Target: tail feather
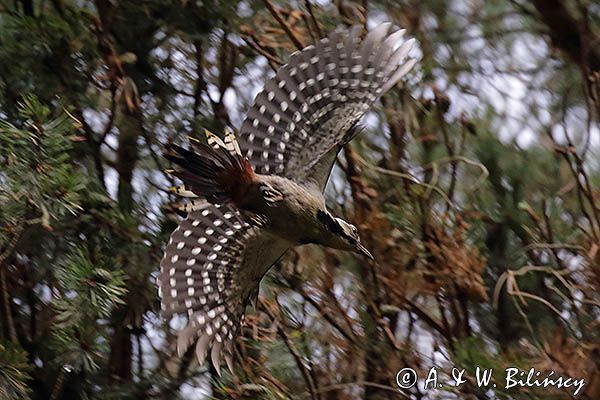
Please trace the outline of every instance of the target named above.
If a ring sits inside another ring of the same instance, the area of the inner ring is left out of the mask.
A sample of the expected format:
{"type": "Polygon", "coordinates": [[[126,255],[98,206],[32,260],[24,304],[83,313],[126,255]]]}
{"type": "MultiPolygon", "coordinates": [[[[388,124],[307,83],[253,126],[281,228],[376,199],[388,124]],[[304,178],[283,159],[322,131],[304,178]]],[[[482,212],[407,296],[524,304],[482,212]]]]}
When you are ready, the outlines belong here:
{"type": "Polygon", "coordinates": [[[168,189],[171,191],[171,192],[181,197],[190,198],[194,198],[198,197],[196,194],[184,185],[177,185],[179,186],[174,186],[168,189]]]}
{"type": "Polygon", "coordinates": [[[227,127],[225,131],[225,135],[224,142],[225,146],[231,154],[234,154],[241,157],[242,155],[241,150],[238,143],[236,139],[233,131],[231,128],[227,127]]]}
{"type": "Polygon", "coordinates": [[[239,146],[231,129],[225,131],[225,141],[221,140],[218,136],[206,130],[207,144],[194,138],[190,138],[191,149],[186,149],[176,145],[171,145],[164,156],[179,167],[172,171],[172,175],[182,180],[187,194],[191,193],[197,196],[205,198],[211,202],[218,203],[229,201],[235,201],[241,191],[254,180],[254,172],[248,160],[242,156],[239,146]]]}

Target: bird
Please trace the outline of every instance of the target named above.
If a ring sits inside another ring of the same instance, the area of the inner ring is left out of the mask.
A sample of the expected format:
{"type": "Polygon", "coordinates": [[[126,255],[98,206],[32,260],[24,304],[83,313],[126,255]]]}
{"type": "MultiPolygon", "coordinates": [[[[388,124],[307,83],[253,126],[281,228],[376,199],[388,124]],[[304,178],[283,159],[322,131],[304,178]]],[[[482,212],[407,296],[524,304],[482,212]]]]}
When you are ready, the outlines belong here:
{"type": "Polygon", "coordinates": [[[163,318],[169,319],[175,315],[187,315],[187,323],[177,336],[177,350],[180,357],[194,344],[198,361],[202,364],[208,355],[219,376],[223,357],[232,374],[235,340],[244,321],[246,307],[257,300],[261,279],[289,248],[310,243],[352,252],[371,258],[371,254],[362,243],[356,227],[333,213],[327,208],[323,193],[338,153],[360,130],[359,122],[381,96],[397,84],[416,65],[416,59],[409,55],[415,39],[405,39],[406,30],[394,28],[391,23],[382,23],[363,37],[361,25],[334,31],[323,39],[292,54],[256,96],[237,133],[227,127],[222,138],[205,129],[206,141],[190,137],[190,148],[170,144],[164,156],[175,166],[170,173],[183,182],[172,191],[188,200],[179,206],[187,215],[173,232],[165,249],[157,281],[163,318]]]}

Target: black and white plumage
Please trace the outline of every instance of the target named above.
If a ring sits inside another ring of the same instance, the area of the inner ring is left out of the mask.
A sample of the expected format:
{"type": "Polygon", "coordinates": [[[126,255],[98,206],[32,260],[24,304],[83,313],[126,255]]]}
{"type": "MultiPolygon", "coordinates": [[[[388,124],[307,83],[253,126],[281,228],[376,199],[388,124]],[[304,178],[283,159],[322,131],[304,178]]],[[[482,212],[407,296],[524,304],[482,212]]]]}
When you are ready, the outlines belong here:
{"type": "Polygon", "coordinates": [[[178,336],[178,350],[180,354],[196,341],[196,351],[200,361],[210,352],[212,361],[218,371],[222,353],[231,369],[233,343],[243,318],[246,305],[257,296],[260,281],[269,268],[292,246],[307,243],[316,243],[371,256],[360,242],[356,228],[327,211],[322,193],[339,150],[352,138],[356,124],[378,98],[397,83],[416,64],[414,59],[405,60],[414,41],[403,41],[404,30],[390,32],[391,24],[382,24],[360,41],[361,27],[333,33],[316,44],[293,54],[257,96],[240,129],[239,145],[231,131],[227,131],[223,141],[207,131],[207,144],[193,142],[191,151],[173,145],[166,156],[179,167],[172,173],[185,183],[173,191],[192,200],[181,208],[190,213],[173,233],[165,252],[158,281],[164,317],[187,312],[189,323],[178,336]]]}
{"type": "Polygon", "coordinates": [[[266,82],[264,90],[258,94],[241,127],[239,137],[240,146],[258,173],[278,174],[300,182],[312,177],[323,191],[338,150],[352,138],[348,133],[379,97],[397,83],[400,78],[414,66],[416,60],[412,59],[403,62],[415,40],[403,41],[404,29],[388,34],[392,24],[384,23],[375,29],[360,43],[361,26],[356,26],[348,31],[338,31],[314,45],[292,54],[288,63],[280,68],[273,79],[266,82]],[[330,155],[325,163],[320,162],[326,155],[330,155]]]}
{"type": "Polygon", "coordinates": [[[211,360],[218,369],[220,352],[223,351],[229,367],[231,363],[233,340],[240,326],[246,304],[257,292],[258,282],[254,272],[263,268],[263,263],[273,263],[288,249],[286,244],[277,246],[271,234],[247,223],[233,206],[212,204],[202,200],[172,234],[162,262],[159,280],[159,294],[162,300],[162,311],[165,319],[177,314],[187,313],[189,320],[188,325],[179,333],[177,347],[180,355],[197,339],[196,352],[199,360],[203,360],[208,350],[208,345],[212,344],[211,360]]]}

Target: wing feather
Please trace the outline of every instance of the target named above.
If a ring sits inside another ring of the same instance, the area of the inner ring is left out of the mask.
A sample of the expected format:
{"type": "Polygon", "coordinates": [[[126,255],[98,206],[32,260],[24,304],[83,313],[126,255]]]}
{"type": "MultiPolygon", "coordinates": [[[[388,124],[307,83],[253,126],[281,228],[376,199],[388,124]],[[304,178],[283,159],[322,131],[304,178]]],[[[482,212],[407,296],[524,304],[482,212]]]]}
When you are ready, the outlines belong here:
{"type": "Polygon", "coordinates": [[[337,151],[352,138],[353,128],[378,98],[397,83],[415,64],[414,60],[404,61],[413,45],[413,40],[403,41],[405,30],[397,30],[390,33],[391,24],[385,22],[369,33],[364,40],[360,40],[361,27],[357,26],[345,32],[337,31],[317,43],[292,54],[288,63],[280,68],[273,79],[267,82],[263,91],[258,94],[241,127],[239,138],[240,146],[258,173],[277,174],[297,181],[318,178],[317,186],[323,191],[337,151]]]}
{"type": "Polygon", "coordinates": [[[237,209],[230,205],[214,205],[205,201],[196,207],[172,234],[162,262],[158,282],[162,313],[167,319],[176,314],[188,313],[188,325],[178,334],[177,348],[180,355],[196,341],[196,353],[201,363],[212,347],[211,359],[218,372],[222,353],[231,367],[233,343],[244,317],[244,312],[250,298],[257,290],[261,278],[271,266],[285,251],[289,245],[282,240],[274,237],[262,229],[249,225],[237,209]]]}

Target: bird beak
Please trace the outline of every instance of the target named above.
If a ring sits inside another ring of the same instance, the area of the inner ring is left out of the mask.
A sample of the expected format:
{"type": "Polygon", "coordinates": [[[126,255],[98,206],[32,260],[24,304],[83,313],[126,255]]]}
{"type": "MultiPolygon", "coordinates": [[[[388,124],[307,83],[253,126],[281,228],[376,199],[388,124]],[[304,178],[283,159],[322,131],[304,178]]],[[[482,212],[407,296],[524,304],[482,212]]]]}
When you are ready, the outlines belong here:
{"type": "Polygon", "coordinates": [[[374,260],[374,258],[370,252],[360,243],[358,243],[357,250],[358,253],[367,257],[372,260],[374,260]]]}

